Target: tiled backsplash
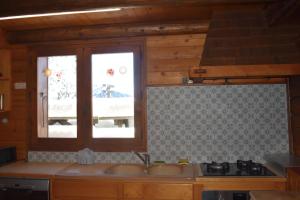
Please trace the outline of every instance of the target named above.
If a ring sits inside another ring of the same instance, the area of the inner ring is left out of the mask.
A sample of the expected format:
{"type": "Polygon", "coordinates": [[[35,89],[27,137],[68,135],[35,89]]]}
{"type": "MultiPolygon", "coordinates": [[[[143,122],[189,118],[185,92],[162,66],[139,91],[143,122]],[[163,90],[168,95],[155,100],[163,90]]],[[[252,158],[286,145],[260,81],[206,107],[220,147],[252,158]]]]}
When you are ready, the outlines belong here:
{"type": "MultiPolygon", "coordinates": [[[[224,161],[234,161],[237,159],[251,159],[263,162],[263,155],[267,153],[288,153],[288,130],[286,84],[277,84],[275,85],[241,85],[219,86],[189,86],[167,87],[150,87],[147,94],[148,102],[147,108],[148,122],[148,152],[150,153],[152,160],[164,160],[168,162],[176,162],[180,158],[187,158],[193,162],[205,162],[213,160],[224,161]]],[[[29,161],[50,161],[71,162],[76,161],[76,153],[72,152],[29,152],[29,161]]],[[[96,154],[96,162],[140,162],[132,153],[110,153],[100,152],[96,154]]]]}

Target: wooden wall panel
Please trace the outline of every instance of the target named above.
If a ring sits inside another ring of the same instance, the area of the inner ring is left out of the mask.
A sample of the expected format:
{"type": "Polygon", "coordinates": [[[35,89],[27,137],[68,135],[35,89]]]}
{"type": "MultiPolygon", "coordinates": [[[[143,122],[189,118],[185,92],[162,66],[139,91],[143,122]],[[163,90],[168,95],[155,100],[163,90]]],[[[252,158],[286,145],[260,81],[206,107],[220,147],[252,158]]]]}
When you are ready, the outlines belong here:
{"type": "Polygon", "coordinates": [[[289,79],[289,85],[288,83],[289,89],[289,103],[290,129],[290,151],[294,154],[300,156],[300,106],[300,78],[298,75],[297,77],[293,77],[289,79]]]}
{"type": "Polygon", "coordinates": [[[2,48],[6,46],[7,44],[5,39],[5,35],[4,31],[0,28],[0,48],[2,48]]]}
{"type": "Polygon", "coordinates": [[[290,191],[295,191],[300,192],[300,168],[289,168],[288,171],[288,178],[287,189],[290,191]]]}
{"type": "MultiPolygon", "coordinates": [[[[199,64],[206,36],[203,34],[194,34],[190,35],[180,35],[158,36],[146,37],[146,61],[148,66],[147,73],[148,85],[167,85],[182,84],[182,78],[188,76],[189,68],[199,64]]],[[[31,128],[28,122],[29,118],[28,101],[28,90],[16,90],[12,88],[12,100],[11,105],[12,109],[9,115],[9,123],[5,125],[0,124],[0,145],[16,145],[18,149],[18,159],[26,159],[28,147],[29,133],[31,128]]],[[[17,82],[24,82],[28,81],[26,76],[29,65],[29,58],[28,49],[24,46],[16,45],[11,47],[12,59],[12,85],[17,82]]]]}
{"type": "Polygon", "coordinates": [[[159,36],[147,37],[146,43],[147,49],[147,61],[147,85],[173,85],[182,84],[182,78],[188,77],[189,68],[193,66],[198,66],[200,62],[202,54],[203,48],[205,42],[206,36],[205,34],[191,34],[193,35],[159,36]]]}
{"type": "MultiPolygon", "coordinates": [[[[26,90],[15,90],[12,86],[11,91],[11,111],[8,113],[0,116],[1,119],[5,117],[9,120],[7,124],[0,123],[0,146],[17,146],[17,159],[22,160],[27,158],[27,152],[28,146],[27,142],[28,138],[28,109],[27,95],[28,95],[26,90]]],[[[28,65],[28,56],[27,49],[22,46],[13,46],[9,47],[0,33],[0,48],[1,47],[11,48],[12,60],[12,70],[11,68],[12,76],[12,85],[17,82],[26,82],[26,73],[28,65]]]]}
{"type": "Polygon", "coordinates": [[[300,32],[300,24],[289,24],[289,21],[285,21],[285,25],[269,26],[263,11],[257,10],[259,11],[223,11],[214,13],[211,21],[203,54],[201,65],[223,65],[266,64],[285,64],[300,63],[300,48],[296,43],[296,39],[300,32]]]}

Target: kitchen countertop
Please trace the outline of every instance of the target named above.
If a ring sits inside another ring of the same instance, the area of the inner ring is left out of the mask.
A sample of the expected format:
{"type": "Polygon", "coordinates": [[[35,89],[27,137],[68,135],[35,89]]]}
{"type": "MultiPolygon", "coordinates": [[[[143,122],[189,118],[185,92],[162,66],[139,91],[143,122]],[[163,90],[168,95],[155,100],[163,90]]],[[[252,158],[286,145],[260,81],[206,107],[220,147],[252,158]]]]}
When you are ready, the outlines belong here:
{"type": "Polygon", "coordinates": [[[264,158],[267,162],[274,163],[275,163],[281,166],[286,168],[289,167],[300,167],[300,156],[298,156],[287,154],[271,154],[269,155],[265,155],[264,158]]]}
{"type": "Polygon", "coordinates": [[[190,182],[195,180],[195,165],[182,166],[177,164],[154,164],[150,166],[149,171],[153,167],[157,167],[157,169],[161,167],[168,166],[172,167],[173,166],[178,167],[182,171],[182,175],[153,175],[141,172],[141,173],[136,174],[132,168],[128,167],[128,173],[118,173],[120,174],[106,173],[114,167],[118,167],[127,166],[139,167],[143,168],[143,165],[139,164],[103,164],[97,163],[99,164],[84,165],[76,164],[70,165],[56,174],[56,177],[72,178],[76,178],[80,177],[89,178],[113,179],[126,180],[130,179],[131,180],[139,180],[143,179],[143,181],[147,180],[151,181],[152,180],[159,181],[157,180],[166,181],[186,181],[190,182]]]}
{"type": "Polygon", "coordinates": [[[27,177],[47,178],[56,176],[70,178],[75,177],[90,177],[113,178],[118,178],[147,179],[174,180],[184,180],[189,181],[193,180],[199,182],[210,182],[216,180],[220,182],[224,181],[233,180],[240,180],[245,178],[252,179],[268,179],[281,182],[286,181],[286,178],[281,176],[269,177],[218,177],[210,176],[212,177],[203,176],[200,166],[197,164],[191,164],[184,168],[182,168],[183,172],[181,176],[159,176],[143,174],[139,175],[130,174],[114,174],[106,173],[104,172],[113,166],[123,165],[125,164],[102,164],[82,165],[74,163],[57,163],[35,162],[30,162],[20,161],[15,163],[10,164],[0,167],[0,176],[27,177]]]}
{"type": "Polygon", "coordinates": [[[277,167],[270,163],[266,163],[264,166],[268,168],[270,170],[277,176],[282,177],[286,177],[286,173],[285,173],[281,170],[277,168],[277,167]]]}
{"type": "Polygon", "coordinates": [[[299,200],[300,198],[300,193],[298,192],[291,192],[273,191],[252,191],[250,192],[251,200],[299,200]]]}
{"type": "Polygon", "coordinates": [[[55,163],[35,162],[31,162],[20,161],[0,167],[0,176],[3,177],[10,177],[39,178],[50,178],[56,175],[58,172],[71,165],[70,163],[55,163]]]}
{"type": "MultiPolygon", "coordinates": [[[[122,166],[127,164],[102,164],[82,165],[74,163],[59,163],[37,162],[31,162],[20,161],[0,167],[0,177],[9,177],[32,178],[51,178],[55,177],[74,178],[82,177],[89,178],[95,178],[118,179],[122,179],[126,178],[135,179],[142,180],[140,179],[149,180],[182,181],[195,181],[195,169],[194,165],[190,165],[185,167],[178,165],[173,164],[169,164],[169,166],[178,166],[182,171],[182,175],[173,177],[172,175],[168,176],[141,174],[138,175],[129,173],[117,174],[106,173],[107,170],[114,166],[122,166]]],[[[151,165],[159,168],[159,167],[164,165],[151,165]]],[[[143,167],[143,165],[133,164],[128,165],[134,165],[143,167]]]]}
{"type": "MultiPolygon", "coordinates": [[[[199,165],[195,164],[191,164],[184,167],[177,164],[153,165],[145,171],[144,165],[138,164],[102,164],[82,165],[74,163],[53,163],[31,162],[21,162],[21,161],[0,167],[0,177],[32,178],[51,179],[60,179],[64,180],[67,179],[80,181],[81,180],[87,180],[98,179],[102,181],[116,182],[158,182],[194,184],[201,186],[201,190],[281,190],[285,190],[286,186],[286,177],[229,177],[225,176],[218,177],[210,176],[212,177],[203,176],[199,165]],[[160,175],[161,172],[168,174],[169,175],[160,175]],[[177,175],[178,171],[181,175],[177,175]]],[[[284,200],[295,200],[293,199],[281,199],[284,200]]]]}
{"type": "Polygon", "coordinates": [[[76,164],[72,164],[68,166],[62,170],[56,173],[57,176],[76,176],[74,177],[83,176],[103,176],[106,169],[107,170],[110,166],[111,168],[112,164],[100,164],[101,163],[97,164],[84,165],[76,164]]]}

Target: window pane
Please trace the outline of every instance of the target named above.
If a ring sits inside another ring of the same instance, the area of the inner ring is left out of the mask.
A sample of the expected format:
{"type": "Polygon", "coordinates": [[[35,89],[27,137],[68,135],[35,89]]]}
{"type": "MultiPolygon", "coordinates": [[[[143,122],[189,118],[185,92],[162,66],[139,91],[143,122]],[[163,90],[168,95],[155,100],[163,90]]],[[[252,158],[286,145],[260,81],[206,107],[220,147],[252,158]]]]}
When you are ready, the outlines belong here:
{"type": "Polygon", "coordinates": [[[46,78],[47,80],[46,89],[45,87],[42,95],[40,92],[40,97],[42,102],[41,111],[43,116],[42,123],[43,126],[49,126],[44,130],[48,133],[39,133],[39,137],[58,138],[77,138],[77,100],[76,77],[76,56],[56,56],[52,57],[47,57],[47,68],[40,70],[44,73],[38,75],[40,79],[46,78]],[[48,77],[47,77],[44,69],[48,68],[48,77]]]}
{"type": "Polygon", "coordinates": [[[93,124],[93,138],[135,138],[134,129],[134,55],[131,51],[130,53],[92,54],[92,80],[93,124]]]}

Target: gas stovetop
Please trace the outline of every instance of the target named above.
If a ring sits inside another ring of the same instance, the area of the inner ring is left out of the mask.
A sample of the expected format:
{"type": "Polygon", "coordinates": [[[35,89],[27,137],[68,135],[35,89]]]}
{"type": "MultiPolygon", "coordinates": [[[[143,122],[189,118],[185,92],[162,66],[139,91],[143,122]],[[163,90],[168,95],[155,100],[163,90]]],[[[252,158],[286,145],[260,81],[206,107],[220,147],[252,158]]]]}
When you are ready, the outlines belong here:
{"type": "Polygon", "coordinates": [[[239,160],[235,163],[230,163],[226,162],[220,163],[215,162],[207,163],[203,163],[200,165],[204,176],[274,176],[276,175],[260,163],[256,163],[251,160],[245,161],[239,160]]]}

